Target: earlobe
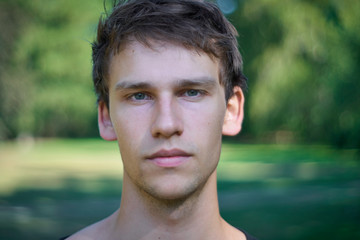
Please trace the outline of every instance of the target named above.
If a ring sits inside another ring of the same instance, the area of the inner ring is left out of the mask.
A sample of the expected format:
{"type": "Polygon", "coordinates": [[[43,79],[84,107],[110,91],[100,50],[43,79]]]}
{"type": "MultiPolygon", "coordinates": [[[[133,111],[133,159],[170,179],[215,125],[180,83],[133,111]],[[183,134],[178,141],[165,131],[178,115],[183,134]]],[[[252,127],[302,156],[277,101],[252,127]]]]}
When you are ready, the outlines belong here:
{"type": "Polygon", "coordinates": [[[98,121],[100,136],[105,140],[109,141],[113,141],[117,139],[117,137],[111,121],[111,120],[108,107],[106,105],[103,101],[100,101],[98,105],[98,121]]]}
{"type": "Polygon", "coordinates": [[[236,86],[235,88],[234,86],[234,93],[232,97],[228,100],[227,107],[222,130],[223,135],[226,135],[233,136],[239,133],[241,129],[242,124],[244,115],[244,96],[242,91],[240,87],[236,86]]]}

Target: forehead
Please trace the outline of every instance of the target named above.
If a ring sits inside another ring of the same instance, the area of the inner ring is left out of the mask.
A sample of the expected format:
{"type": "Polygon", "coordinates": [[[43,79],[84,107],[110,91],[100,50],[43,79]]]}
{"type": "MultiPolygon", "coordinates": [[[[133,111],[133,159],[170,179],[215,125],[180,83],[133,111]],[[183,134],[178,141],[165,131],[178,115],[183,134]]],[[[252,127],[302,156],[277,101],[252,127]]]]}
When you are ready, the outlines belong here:
{"type": "Polygon", "coordinates": [[[110,85],[123,80],[155,81],[160,82],[167,80],[168,81],[176,79],[209,78],[213,78],[219,81],[219,75],[220,71],[219,66],[219,61],[215,58],[210,57],[209,55],[203,52],[186,48],[180,45],[161,42],[152,42],[150,46],[145,46],[144,44],[134,41],[130,43],[118,53],[112,56],[110,61],[109,72],[110,85]]]}

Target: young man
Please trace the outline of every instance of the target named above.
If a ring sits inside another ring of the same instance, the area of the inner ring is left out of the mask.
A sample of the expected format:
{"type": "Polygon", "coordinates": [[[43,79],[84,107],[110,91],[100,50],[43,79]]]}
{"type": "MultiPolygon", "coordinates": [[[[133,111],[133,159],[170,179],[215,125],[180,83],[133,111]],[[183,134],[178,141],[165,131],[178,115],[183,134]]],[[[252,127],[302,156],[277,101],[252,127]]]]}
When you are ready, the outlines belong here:
{"type": "Polygon", "coordinates": [[[172,240],[207,240],[254,239],[224,221],[219,214],[216,183],[216,168],[220,157],[222,134],[235,135],[240,131],[243,118],[244,95],[243,90],[246,86],[246,79],[242,73],[242,60],[237,48],[236,31],[213,3],[196,0],[131,0],[116,5],[112,13],[106,19],[99,22],[97,39],[93,45],[93,79],[98,98],[98,118],[100,134],[103,139],[118,142],[124,167],[121,207],[109,217],[84,229],[67,239],[74,240],[119,240],[149,240],[153,239],[172,240]]]}

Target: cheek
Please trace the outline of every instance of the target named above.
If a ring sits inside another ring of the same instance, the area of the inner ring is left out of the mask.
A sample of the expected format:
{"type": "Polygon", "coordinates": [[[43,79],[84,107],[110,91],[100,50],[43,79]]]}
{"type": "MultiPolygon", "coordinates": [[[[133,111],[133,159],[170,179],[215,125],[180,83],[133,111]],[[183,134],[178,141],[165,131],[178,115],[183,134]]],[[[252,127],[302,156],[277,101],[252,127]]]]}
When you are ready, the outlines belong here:
{"type": "Polygon", "coordinates": [[[127,111],[126,108],[118,108],[122,110],[114,111],[112,117],[111,115],[114,128],[117,136],[118,142],[121,152],[127,153],[133,149],[138,149],[139,145],[142,141],[141,140],[147,132],[147,124],[146,122],[148,118],[142,113],[131,111],[127,111]]]}
{"type": "Polygon", "coordinates": [[[192,117],[188,123],[192,127],[189,127],[192,135],[194,135],[199,141],[209,145],[221,143],[222,132],[222,128],[224,120],[225,112],[225,106],[220,104],[208,105],[203,107],[197,111],[192,114],[192,117]],[[208,107],[213,106],[215,107],[208,107]]]}
{"type": "Polygon", "coordinates": [[[202,115],[203,120],[202,120],[207,127],[214,129],[215,130],[211,132],[217,132],[218,134],[218,128],[222,128],[222,127],[224,120],[226,108],[225,105],[225,101],[215,100],[213,102],[202,107],[202,110],[200,110],[198,115],[201,117],[200,115],[202,115]]]}
{"type": "Polygon", "coordinates": [[[139,157],[141,156],[140,151],[142,148],[141,144],[143,136],[145,129],[143,129],[144,125],[140,123],[138,118],[133,119],[129,116],[125,114],[118,114],[113,124],[116,132],[118,144],[119,149],[125,172],[130,175],[133,176],[139,175],[138,165],[139,157]]]}
{"type": "Polygon", "coordinates": [[[122,137],[120,136],[124,134],[126,135],[134,133],[139,129],[139,130],[146,125],[146,122],[148,118],[147,113],[147,111],[141,108],[137,108],[135,111],[134,108],[130,108],[125,105],[121,105],[114,107],[114,108],[112,112],[111,117],[114,127],[116,131],[119,135],[118,137],[122,137]]]}

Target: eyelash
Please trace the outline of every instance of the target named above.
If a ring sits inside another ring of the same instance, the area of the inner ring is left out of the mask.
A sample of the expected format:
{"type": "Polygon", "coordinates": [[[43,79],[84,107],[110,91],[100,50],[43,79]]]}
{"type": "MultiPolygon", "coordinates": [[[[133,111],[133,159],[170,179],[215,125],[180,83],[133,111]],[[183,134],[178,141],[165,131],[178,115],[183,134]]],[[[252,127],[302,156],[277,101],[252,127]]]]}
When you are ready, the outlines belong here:
{"type": "Polygon", "coordinates": [[[128,96],[126,98],[133,101],[142,101],[152,99],[152,97],[150,96],[151,95],[145,92],[137,92],[132,94],[131,94],[128,96]],[[134,98],[139,94],[142,94],[144,97],[144,99],[138,99],[134,98]]]}
{"type": "MultiPolygon", "coordinates": [[[[195,89],[188,89],[180,91],[178,95],[181,96],[183,96],[189,98],[195,98],[200,97],[208,94],[207,93],[207,92],[203,90],[195,89]],[[185,95],[191,91],[197,92],[196,93],[196,95],[192,96],[187,96],[185,95]]],[[[144,92],[137,92],[130,94],[126,96],[126,99],[133,101],[144,101],[153,99],[153,98],[150,93],[144,92]],[[138,99],[134,98],[139,94],[142,94],[144,97],[144,99],[138,99]]]]}
{"type": "Polygon", "coordinates": [[[188,90],[184,90],[181,94],[182,95],[184,95],[190,92],[191,91],[193,91],[197,93],[196,95],[192,96],[185,96],[188,97],[197,97],[201,96],[206,95],[206,92],[204,90],[194,89],[186,89],[188,90]]]}

